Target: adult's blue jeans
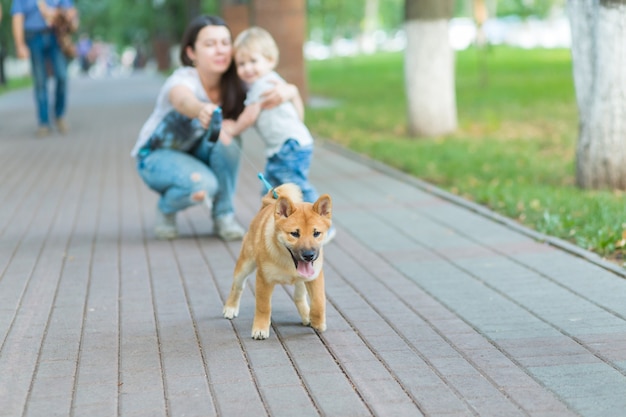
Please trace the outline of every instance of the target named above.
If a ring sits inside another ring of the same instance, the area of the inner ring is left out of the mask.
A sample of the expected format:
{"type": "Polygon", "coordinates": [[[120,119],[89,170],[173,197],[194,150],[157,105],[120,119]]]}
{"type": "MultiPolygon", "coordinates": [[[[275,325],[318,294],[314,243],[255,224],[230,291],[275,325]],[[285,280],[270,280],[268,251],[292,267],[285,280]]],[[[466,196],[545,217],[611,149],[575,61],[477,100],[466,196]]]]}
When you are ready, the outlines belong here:
{"type": "Polygon", "coordinates": [[[60,48],[55,33],[51,30],[44,30],[46,31],[25,32],[25,39],[30,52],[31,68],[34,80],[34,94],[37,107],[37,114],[39,125],[46,126],[50,124],[49,113],[49,106],[47,82],[48,76],[48,69],[47,65],[49,64],[54,76],[56,82],[55,87],[54,115],[57,120],[64,116],[66,108],[67,80],[67,60],[60,48]]]}
{"type": "Polygon", "coordinates": [[[282,146],[279,151],[267,160],[264,174],[269,183],[275,187],[288,182],[295,183],[301,188],[303,195],[303,201],[314,203],[319,197],[317,191],[308,180],[310,165],[312,160],[313,150],[312,146],[303,147],[294,139],[288,139],[282,146]]]}
{"type": "Polygon", "coordinates": [[[157,206],[162,213],[168,214],[183,210],[193,205],[203,203],[192,199],[192,195],[199,191],[206,191],[208,199],[212,201],[212,217],[215,218],[234,213],[234,206],[233,201],[236,188],[240,159],[241,142],[239,138],[235,138],[233,142],[227,147],[220,141],[213,143],[203,140],[189,153],[163,148],[154,150],[145,156],[137,157],[137,167],[139,175],[148,186],[161,195],[157,206]]]}

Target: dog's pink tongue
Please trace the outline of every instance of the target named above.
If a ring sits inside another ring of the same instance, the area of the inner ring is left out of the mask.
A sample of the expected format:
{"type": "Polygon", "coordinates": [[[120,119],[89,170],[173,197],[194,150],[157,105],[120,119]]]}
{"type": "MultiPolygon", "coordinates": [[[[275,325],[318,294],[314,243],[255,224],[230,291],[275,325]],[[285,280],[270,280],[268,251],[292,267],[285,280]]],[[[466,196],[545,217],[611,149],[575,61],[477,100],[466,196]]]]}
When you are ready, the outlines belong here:
{"type": "Polygon", "coordinates": [[[308,278],[314,275],[314,273],[313,262],[308,262],[298,261],[297,270],[301,275],[308,278]]]}

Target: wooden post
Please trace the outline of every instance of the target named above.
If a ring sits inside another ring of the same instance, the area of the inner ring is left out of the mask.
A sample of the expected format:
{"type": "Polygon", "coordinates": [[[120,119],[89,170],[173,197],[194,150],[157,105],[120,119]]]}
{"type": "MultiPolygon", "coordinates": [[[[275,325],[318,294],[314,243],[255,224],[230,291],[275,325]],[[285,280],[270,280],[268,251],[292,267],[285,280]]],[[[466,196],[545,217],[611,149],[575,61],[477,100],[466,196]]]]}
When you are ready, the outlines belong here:
{"type": "Polygon", "coordinates": [[[238,2],[225,2],[222,8],[222,16],[231,30],[233,39],[240,33],[250,25],[250,11],[248,5],[238,2]]]}
{"type": "Polygon", "coordinates": [[[280,58],[277,71],[287,82],[295,84],[299,88],[303,101],[307,101],[308,93],[303,48],[306,37],[306,0],[250,0],[250,5],[246,5],[247,2],[239,0],[223,1],[222,16],[229,26],[234,38],[246,28],[252,25],[259,26],[269,31],[274,38],[280,51],[280,58]]]}
{"type": "Polygon", "coordinates": [[[277,70],[286,81],[294,84],[299,88],[302,98],[306,102],[308,95],[303,49],[304,42],[306,38],[306,0],[252,0],[251,24],[262,27],[270,32],[276,41],[280,51],[280,59],[277,70]]]}

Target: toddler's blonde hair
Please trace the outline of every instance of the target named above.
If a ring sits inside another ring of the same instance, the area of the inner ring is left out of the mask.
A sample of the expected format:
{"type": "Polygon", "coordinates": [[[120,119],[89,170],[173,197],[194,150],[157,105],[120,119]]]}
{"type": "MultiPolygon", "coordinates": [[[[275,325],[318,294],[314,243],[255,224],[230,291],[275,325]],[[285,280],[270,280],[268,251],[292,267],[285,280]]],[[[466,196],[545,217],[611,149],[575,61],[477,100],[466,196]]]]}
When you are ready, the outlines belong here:
{"type": "Polygon", "coordinates": [[[240,33],[236,38],[233,45],[235,49],[235,53],[241,52],[248,53],[259,53],[276,64],[278,63],[279,55],[279,50],[275,41],[269,32],[259,27],[253,26],[240,33]]]}

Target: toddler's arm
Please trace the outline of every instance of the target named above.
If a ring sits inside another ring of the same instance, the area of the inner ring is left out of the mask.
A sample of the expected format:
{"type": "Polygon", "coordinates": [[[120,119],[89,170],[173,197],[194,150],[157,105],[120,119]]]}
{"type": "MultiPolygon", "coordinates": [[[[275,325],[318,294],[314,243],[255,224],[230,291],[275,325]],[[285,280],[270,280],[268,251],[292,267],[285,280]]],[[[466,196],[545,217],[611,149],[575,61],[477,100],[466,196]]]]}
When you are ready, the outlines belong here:
{"type": "Polygon", "coordinates": [[[236,120],[225,120],[222,124],[222,131],[220,132],[231,138],[237,136],[256,122],[261,110],[261,102],[257,102],[247,106],[236,120]]]}

